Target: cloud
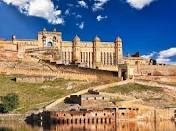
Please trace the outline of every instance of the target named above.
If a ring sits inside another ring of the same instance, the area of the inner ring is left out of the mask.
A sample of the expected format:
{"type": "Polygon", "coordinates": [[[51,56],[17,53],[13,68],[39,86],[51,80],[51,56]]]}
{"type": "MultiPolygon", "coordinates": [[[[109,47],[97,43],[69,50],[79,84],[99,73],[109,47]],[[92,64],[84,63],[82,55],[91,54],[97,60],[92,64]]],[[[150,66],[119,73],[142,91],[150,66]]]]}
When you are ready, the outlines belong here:
{"type": "Polygon", "coordinates": [[[160,51],[159,53],[159,57],[162,58],[166,58],[176,56],[176,48],[174,47],[175,48],[170,48],[166,50],[160,51]]]}
{"type": "Polygon", "coordinates": [[[141,57],[149,59],[147,58],[153,58],[157,53],[158,52],[153,52],[147,55],[142,55],[141,57]]]}
{"type": "Polygon", "coordinates": [[[88,6],[86,2],[82,0],[80,1],[78,1],[78,3],[81,7],[86,8],[88,8],[88,6]]]}
{"type": "Polygon", "coordinates": [[[54,24],[63,24],[64,22],[63,18],[61,18],[61,10],[59,10],[54,7],[54,3],[50,0],[41,0],[43,1],[39,0],[1,0],[7,4],[9,4],[17,7],[21,13],[22,13],[28,16],[33,16],[43,18],[47,20],[48,20],[49,23],[54,24]]]}
{"type": "Polygon", "coordinates": [[[155,58],[156,59],[158,63],[172,64],[176,64],[176,61],[173,61],[172,58],[175,57],[176,57],[176,47],[172,47],[174,48],[171,48],[157,52],[153,52],[148,55],[144,55],[140,57],[147,58],[155,58]]]}
{"type": "Polygon", "coordinates": [[[150,5],[153,1],[156,1],[154,0],[126,0],[127,3],[131,5],[130,6],[137,9],[137,10],[141,10],[142,9],[146,6],[150,5]]]}
{"type": "Polygon", "coordinates": [[[68,9],[66,9],[64,14],[66,15],[70,15],[70,10],[68,9]]]}
{"type": "Polygon", "coordinates": [[[109,18],[107,16],[103,16],[99,15],[96,17],[97,21],[101,21],[101,20],[109,18]]]}
{"type": "Polygon", "coordinates": [[[176,62],[173,62],[171,58],[172,57],[176,56],[176,48],[174,47],[175,48],[170,48],[159,52],[159,54],[156,60],[161,63],[174,64],[176,64],[176,62]]]}
{"type": "Polygon", "coordinates": [[[74,17],[78,18],[82,18],[82,15],[78,14],[74,17]]]}
{"type": "Polygon", "coordinates": [[[80,23],[75,24],[82,30],[84,27],[84,22],[82,22],[80,23]]]}
{"type": "Polygon", "coordinates": [[[92,9],[94,11],[103,10],[104,9],[103,6],[109,1],[111,0],[94,0],[95,4],[94,2],[92,9]]]}

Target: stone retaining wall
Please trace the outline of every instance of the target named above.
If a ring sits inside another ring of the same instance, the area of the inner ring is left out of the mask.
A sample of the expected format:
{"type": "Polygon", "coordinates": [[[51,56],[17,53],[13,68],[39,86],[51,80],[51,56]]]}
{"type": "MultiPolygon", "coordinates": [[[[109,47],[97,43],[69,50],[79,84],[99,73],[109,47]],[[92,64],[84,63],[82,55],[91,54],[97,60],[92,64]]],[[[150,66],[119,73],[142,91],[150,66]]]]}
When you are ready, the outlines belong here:
{"type": "Polygon", "coordinates": [[[26,117],[26,115],[24,114],[0,114],[0,121],[24,121],[24,120],[26,117]]]}
{"type": "Polygon", "coordinates": [[[35,70],[31,70],[17,69],[13,68],[15,69],[9,68],[1,68],[0,71],[1,74],[8,75],[15,75],[19,76],[17,75],[26,76],[33,76],[33,77],[37,76],[40,77],[38,76],[43,77],[54,77],[66,79],[79,80],[86,80],[95,81],[97,80],[97,76],[95,75],[89,74],[73,73],[60,72],[60,71],[55,72],[49,71],[35,70]]]}
{"type": "Polygon", "coordinates": [[[35,76],[37,77],[33,76],[34,77],[26,76],[20,76],[22,77],[18,76],[20,77],[16,77],[16,82],[20,82],[18,83],[22,82],[27,83],[43,83],[45,81],[53,81],[57,78],[55,77],[39,77],[35,76]]]}
{"type": "Polygon", "coordinates": [[[176,76],[138,76],[134,78],[137,79],[141,80],[140,79],[142,80],[146,80],[159,82],[164,83],[168,83],[172,84],[173,83],[174,85],[174,82],[176,86],[176,76]]]}
{"type": "Polygon", "coordinates": [[[146,75],[161,76],[176,76],[176,66],[174,65],[138,65],[134,67],[134,74],[137,75],[146,75]]]}
{"type": "MultiPolygon", "coordinates": [[[[57,70],[53,71],[48,70],[32,69],[23,69],[22,67],[20,68],[0,68],[0,72],[1,74],[10,75],[31,76],[36,77],[34,76],[47,77],[54,77],[66,79],[79,80],[97,81],[98,80],[104,81],[107,80],[114,80],[118,81],[119,79],[117,73],[117,72],[106,71],[94,69],[82,68],[80,68],[76,66],[66,66],[65,65],[57,67],[57,70]]],[[[41,77],[40,80],[37,78],[31,78],[31,82],[33,82],[37,81],[41,82],[43,81],[41,77]]],[[[21,81],[23,79],[18,79],[18,81],[21,81]]],[[[23,78],[24,81],[28,81],[26,80],[23,78]]]]}

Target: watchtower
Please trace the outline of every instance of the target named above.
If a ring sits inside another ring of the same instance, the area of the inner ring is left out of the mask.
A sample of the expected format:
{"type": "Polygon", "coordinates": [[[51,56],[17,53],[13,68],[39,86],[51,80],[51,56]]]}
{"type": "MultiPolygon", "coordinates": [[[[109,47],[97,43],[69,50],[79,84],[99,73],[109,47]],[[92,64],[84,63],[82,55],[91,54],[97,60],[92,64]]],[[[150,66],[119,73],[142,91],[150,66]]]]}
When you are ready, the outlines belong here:
{"type": "Polygon", "coordinates": [[[72,41],[72,59],[73,63],[79,63],[80,57],[80,38],[76,35],[72,41]]]}
{"type": "Polygon", "coordinates": [[[114,61],[115,65],[120,64],[122,64],[123,56],[122,42],[122,39],[118,36],[115,41],[114,44],[115,42],[115,47],[114,45],[115,49],[115,54],[114,61]]]}
{"type": "Polygon", "coordinates": [[[98,67],[101,62],[100,55],[101,55],[100,50],[100,43],[101,41],[99,37],[97,36],[96,36],[93,41],[93,67],[96,68],[98,67]]]}

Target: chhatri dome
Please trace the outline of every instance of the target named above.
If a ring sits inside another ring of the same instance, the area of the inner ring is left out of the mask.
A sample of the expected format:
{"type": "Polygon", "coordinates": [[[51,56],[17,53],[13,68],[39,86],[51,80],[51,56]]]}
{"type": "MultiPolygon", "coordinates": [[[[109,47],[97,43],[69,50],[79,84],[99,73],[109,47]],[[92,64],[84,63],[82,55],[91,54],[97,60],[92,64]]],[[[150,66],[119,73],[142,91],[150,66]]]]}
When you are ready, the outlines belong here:
{"type": "Polygon", "coordinates": [[[120,36],[118,36],[115,41],[116,42],[122,42],[122,38],[121,40],[120,36]]]}
{"type": "Polygon", "coordinates": [[[78,35],[76,35],[73,40],[74,41],[80,41],[80,37],[79,39],[78,35]]]}
{"type": "Polygon", "coordinates": [[[94,41],[101,41],[99,37],[97,35],[94,39],[94,41]]]}

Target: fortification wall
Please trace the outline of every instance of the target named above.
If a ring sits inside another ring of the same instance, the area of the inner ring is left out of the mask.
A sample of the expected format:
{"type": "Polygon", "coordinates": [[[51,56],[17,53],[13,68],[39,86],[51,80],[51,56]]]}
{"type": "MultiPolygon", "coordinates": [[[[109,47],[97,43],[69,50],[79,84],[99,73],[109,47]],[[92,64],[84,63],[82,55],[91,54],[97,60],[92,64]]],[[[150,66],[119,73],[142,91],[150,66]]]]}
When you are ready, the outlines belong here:
{"type": "Polygon", "coordinates": [[[175,84],[176,86],[176,76],[139,76],[135,77],[135,79],[140,79],[138,80],[142,79],[141,80],[153,81],[162,83],[175,84]]]}
{"type": "MultiPolygon", "coordinates": [[[[13,68],[15,69],[9,68],[1,68],[0,71],[1,74],[8,75],[13,75],[30,76],[34,77],[36,76],[45,77],[43,76],[48,77],[54,77],[66,79],[78,80],[82,80],[95,81],[97,80],[97,76],[95,75],[88,74],[84,73],[86,74],[76,73],[69,73],[57,71],[57,72],[48,71],[36,70],[31,70],[17,69],[13,68]]],[[[33,82],[32,80],[31,82],[33,82]]]]}
{"type": "Polygon", "coordinates": [[[174,65],[137,65],[135,66],[134,67],[134,74],[137,75],[145,75],[160,76],[176,76],[176,66],[174,65]]]}
{"type": "Polygon", "coordinates": [[[161,121],[170,120],[174,120],[176,118],[175,116],[176,108],[164,108],[162,109],[149,109],[149,110],[142,113],[138,116],[138,120],[149,121],[161,121]]]}
{"type": "Polygon", "coordinates": [[[27,83],[43,83],[45,81],[53,81],[57,78],[55,77],[39,77],[35,76],[37,77],[33,76],[31,77],[29,76],[20,76],[16,77],[16,82],[17,82],[21,83],[19,82],[27,83]]]}
{"type": "Polygon", "coordinates": [[[101,70],[88,68],[81,68],[76,65],[57,65],[57,68],[62,71],[65,71],[79,73],[84,73],[97,74],[101,75],[114,76],[118,76],[118,72],[108,71],[101,70]]]}
{"type": "Polygon", "coordinates": [[[3,61],[16,61],[18,59],[17,56],[17,46],[12,44],[9,44],[5,42],[6,43],[1,43],[0,46],[0,60],[3,61]]]}
{"type": "Polygon", "coordinates": [[[23,121],[25,118],[26,117],[25,114],[0,114],[0,121],[23,121]]]}

